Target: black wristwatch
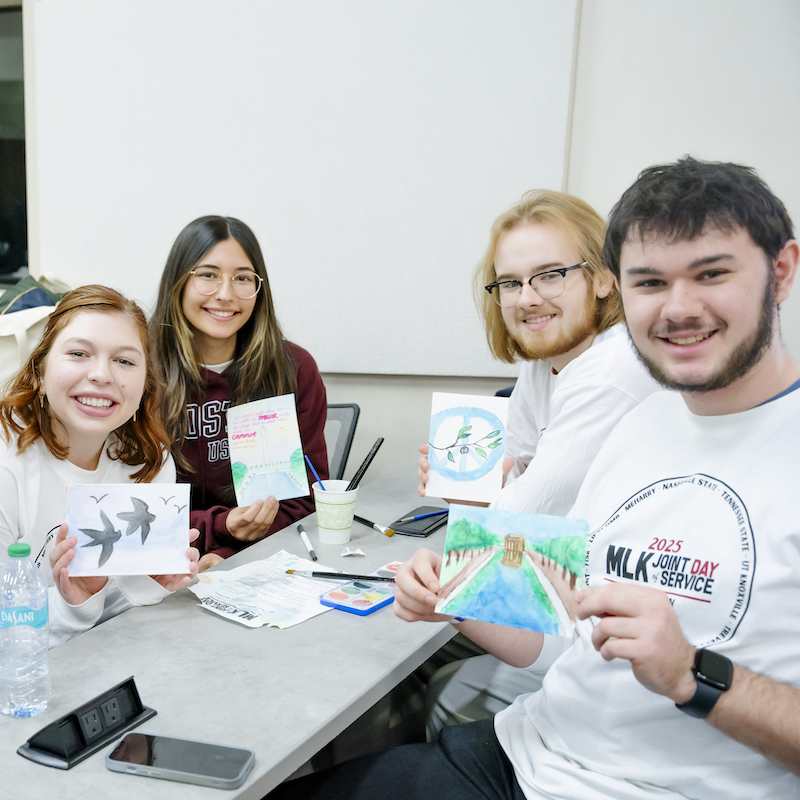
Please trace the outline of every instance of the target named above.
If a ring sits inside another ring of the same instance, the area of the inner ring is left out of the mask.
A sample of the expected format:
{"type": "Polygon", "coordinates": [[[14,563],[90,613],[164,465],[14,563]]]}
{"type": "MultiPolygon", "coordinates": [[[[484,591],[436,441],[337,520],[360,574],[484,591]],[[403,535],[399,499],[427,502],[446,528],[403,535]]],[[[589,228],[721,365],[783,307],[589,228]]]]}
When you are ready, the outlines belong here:
{"type": "Polygon", "coordinates": [[[733,663],[726,657],[714,651],[700,648],[696,652],[693,670],[697,683],[696,693],[691,700],[682,704],[675,704],[678,709],[691,716],[699,718],[704,718],[710,713],[720,696],[731,687],[733,676],[733,663]]]}

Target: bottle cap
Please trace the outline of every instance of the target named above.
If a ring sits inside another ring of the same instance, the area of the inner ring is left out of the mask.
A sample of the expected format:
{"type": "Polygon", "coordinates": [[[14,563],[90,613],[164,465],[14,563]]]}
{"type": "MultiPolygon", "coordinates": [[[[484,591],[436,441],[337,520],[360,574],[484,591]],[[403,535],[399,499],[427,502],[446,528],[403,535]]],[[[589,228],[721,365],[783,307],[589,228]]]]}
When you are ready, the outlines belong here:
{"type": "Polygon", "coordinates": [[[29,544],[17,542],[8,546],[8,555],[11,557],[23,558],[29,556],[31,549],[29,544]]]}

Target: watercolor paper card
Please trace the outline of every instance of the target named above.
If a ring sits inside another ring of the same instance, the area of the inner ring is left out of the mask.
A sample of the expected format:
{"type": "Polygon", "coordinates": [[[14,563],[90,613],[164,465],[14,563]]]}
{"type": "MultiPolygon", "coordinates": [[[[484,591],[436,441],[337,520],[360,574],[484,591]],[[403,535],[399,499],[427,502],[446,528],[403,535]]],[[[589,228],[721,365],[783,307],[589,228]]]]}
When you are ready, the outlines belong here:
{"type": "Polygon", "coordinates": [[[248,506],[257,500],[274,496],[278,501],[291,498],[309,496],[309,489],[299,430],[294,394],[289,394],[260,400],[228,408],[227,416],[229,447],[234,486],[239,506],[248,506]]]}
{"type": "Polygon", "coordinates": [[[573,635],[577,607],[575,596],[582,583],[587,551],[588,523],[583,520],[452,504],[450,508],[436,612],[564,636],[573,635]]]}
{"type": "Polygon", "coordinates": [[[129,575],[189,574],[190,562],[188,555],[190,522],[189,505],[190,484],[130,483],[123,484],[92,484],[67,486],[66,503],[66,521],[69,527],[69,534],[77,537],[75,556],[68,569],[70,577],[129,575]]]}
{"type": "Polygon", "coordinates": [[[430,465],[425,495],[450,499],[490,502],[501,492],[503,479],[502,466],[505,447],[508,398],[440,393],[433,393],[428,458],[430,465]]]}

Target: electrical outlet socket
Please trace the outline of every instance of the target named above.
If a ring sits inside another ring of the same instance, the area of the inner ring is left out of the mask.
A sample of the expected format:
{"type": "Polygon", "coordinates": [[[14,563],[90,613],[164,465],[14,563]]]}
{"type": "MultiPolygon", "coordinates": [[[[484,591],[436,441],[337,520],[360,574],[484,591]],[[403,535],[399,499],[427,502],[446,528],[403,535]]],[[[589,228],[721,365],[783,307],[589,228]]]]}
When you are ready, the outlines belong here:
{"type": "Polygon", "coordinates": [[[102,714],[104,723],[107,728],[111,728],[120,722],[122,718],[122,714],[116,697],[112,697],[100,705],[100,710],[102,714]]]}
{"type": "Polygon", "coordinates": [[[85,737],[87,741],[91,741],[103,733],[103,728],[98,711],[95,707],[79,716],[79,722],[85,737]]]}

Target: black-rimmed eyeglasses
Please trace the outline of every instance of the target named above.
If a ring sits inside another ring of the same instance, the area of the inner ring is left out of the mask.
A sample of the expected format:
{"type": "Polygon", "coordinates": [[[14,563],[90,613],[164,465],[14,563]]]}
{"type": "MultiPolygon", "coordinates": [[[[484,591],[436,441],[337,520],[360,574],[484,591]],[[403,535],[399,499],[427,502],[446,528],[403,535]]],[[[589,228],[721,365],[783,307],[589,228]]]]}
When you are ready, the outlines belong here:
{"type": "Polygon", "coordinates": [[[567,272],[587,266],[589,262],[583,262],[569,267],[549,270],[536,274],[526,281],[512,279],[495,282],[484,287],[499,306],[504,307],[516,305],[521,295],[524,283],[528,284],[541,299],[552,299],[562,294],[565,287],[565,277],[567,272]]]}

